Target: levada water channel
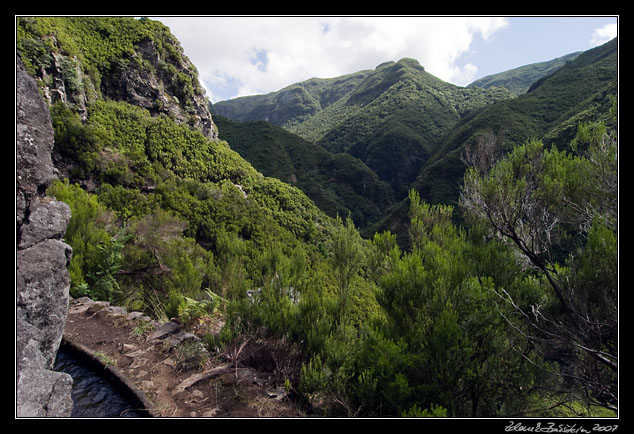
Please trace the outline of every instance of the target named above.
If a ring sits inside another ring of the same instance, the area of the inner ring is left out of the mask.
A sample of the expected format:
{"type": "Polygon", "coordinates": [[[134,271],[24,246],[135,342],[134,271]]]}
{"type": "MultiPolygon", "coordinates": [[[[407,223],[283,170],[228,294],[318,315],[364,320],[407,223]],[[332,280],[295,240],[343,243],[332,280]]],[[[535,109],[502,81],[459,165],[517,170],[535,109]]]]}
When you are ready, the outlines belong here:
{"type": "Polygon", "coordinates": [[[147,417],[147,411],[141,408],[139,403],[120,385],[108,376],[103,366],[95,363],[75,350],[63,341],[58,352],[54,367],[56,371],[67,373],[73,378],[72,394],[71,394],[74,406],[70,417],[85,418],[116,418],[123,417],[136,418],[147,417]]]}

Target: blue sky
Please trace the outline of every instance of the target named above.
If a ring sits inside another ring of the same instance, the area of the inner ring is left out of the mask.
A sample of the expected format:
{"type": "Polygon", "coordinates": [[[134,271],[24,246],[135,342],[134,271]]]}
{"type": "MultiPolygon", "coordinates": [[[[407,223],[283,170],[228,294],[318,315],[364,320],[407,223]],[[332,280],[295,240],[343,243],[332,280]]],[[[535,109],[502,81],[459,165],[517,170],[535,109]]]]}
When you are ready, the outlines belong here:
{"type": "Polygon", "coordinates": [[[542,62],[574,52],[583,51],[606,42],[616,36],[617,18],[611,17],[510,17],[508,27],[500,30],[487,41],[483,41],[480,37],[475,39],[469,51],[462,55],[459,62],[470,62],[478,65],[478,72],[475,79],[488,75],[532,63],[542,62]],[[596,30],[605,28],[605,33],[595,35],[596,30]]]}
{"type": "Polygon", "coordinates": [[[396,61],[404,57],[416,58],[430,73],[446,81],[462,86],[484,76],[532,63],[549,60],[572,52],[586,50],[606,42],[617,35],[618,17],[561,17],[445,16],[441,17],[383,16],[303,16],[295,17],[273,16],[223,16],[188,17],[154,17],[166,24],[181,43],[186,54],[198,69],[200,79],[210,99],[214,102],[239,96],[272,92],[294,83],[314,77],[328,78],[373,68],[386,61],[396,61]]]}

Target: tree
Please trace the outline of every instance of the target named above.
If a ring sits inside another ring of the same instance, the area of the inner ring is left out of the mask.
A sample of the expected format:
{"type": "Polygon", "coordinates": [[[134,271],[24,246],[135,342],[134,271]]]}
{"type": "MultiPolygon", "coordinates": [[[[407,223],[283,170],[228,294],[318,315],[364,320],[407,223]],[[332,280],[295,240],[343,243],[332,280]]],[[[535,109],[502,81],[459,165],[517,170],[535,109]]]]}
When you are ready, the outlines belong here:
{"type": "Polygon", "coordinates": [[[465,417],[496,416],[515,413],[525,400],[529,391],[527,386],[533,381],[533,367],[523,364],[521,355],[511,343],[513,337],[495,308],[495,290],[500,284],[511,285],[510,279],[503,277],[512,264],[503,259],[509,253],[503,246],[472,242],[470,233],[452,223],[453,208],[445,205],[431,205],[424,203],[414,190],[410,194],[410,206],[412,251],[403,255],[390,272],[381,277],[377,299],[385,311],[387,320],[381,330],[398,348],[388,366],[392,369],[399,367],[396,373],[374,363],[374,372],[379,378],[379,390],[386,391],[383,402],[399,402],[400,408],[393,409],[398,415],[415,407],[431,409],[439,405],[451,416],[465,417]],[[400,391],[388,399],[387,391],[400,391]],[[486,274],[494,271],[499,275],[494,277],[486,274]],[[399,396],[400,402],[393,397],[399,396]]]}
{"type": "Polygon", "coordinates": [[[349,216],[346,220],[345,225],[340,217],[337,217],[337,223],[332,240],[332,250],[331,263],[333,267],[338,291],[338,305],[336,318],[338,325],[343,322],[348,309],[349,302],[352,296],[353,281],[358,274],[363,264],[365,257],[362,241],[353,221],[349,216]]]}
{"type": "Polygon", "coordinates": [[[540,349],[544,357],[552,362],[558,373],[572,384],[578,385],[587,403],[617,410],[618,331],[617,190],[617,140],[602,123],[582,124],[572,147],[578,154],[546,148],[541,141],[532,140],[516,148],[494,165],[482,163],[496,160],[491,154],[495,149],[490,140],[468,155],[469,168],[466,173],[460,202],[469,219],[487,221],[496,236],[511,243],[534,272],[545,279],[552,294],[552,298],[523,307],[509,291],[498,292],[499,298],[518,311],[525,322],[509,321],[540,349]]]}
{"type": "Polygon", "coordinates": [[[397,237],[389,231],[381,233],[375,233],[372,239],[368,241],[368,247],[366,267],[368,277],[378,285],[381,277],[386,273],[394,269],[395,265],[401,256],[401,251],[397,243],[397,237]]]}

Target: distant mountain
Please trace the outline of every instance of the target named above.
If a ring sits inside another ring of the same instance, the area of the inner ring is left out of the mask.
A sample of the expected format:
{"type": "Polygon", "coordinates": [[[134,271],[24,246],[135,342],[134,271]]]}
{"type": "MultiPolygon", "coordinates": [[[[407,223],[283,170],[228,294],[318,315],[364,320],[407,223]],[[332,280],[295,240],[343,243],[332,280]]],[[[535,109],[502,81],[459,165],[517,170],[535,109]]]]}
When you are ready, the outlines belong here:
{"type": "Polygon", "coordinates": [[[371,71],[367,70],[339,77],[327,79],[314,78],[288,86],[278,91],[263,95],[257,95],[241,97],[213,104],[210,108],[213,114],[219,114],[228,118],[241,121],[264,120],[278,126],[286,127],[300,123],[316,113],[341,99],[357,86],[371,71]]]}
{"type": "MultiPolygon", "coordinates": [[[[553,145],[565,149],[575,135],[579,123],[599,120],[612,104],[612,96],[618,95],[618,42],[616,38],[608,43],[582,53],[554,73],[544,77],[533,84],[526,93],[508,101],[501,101],[472,112],[455,125],[438,146],[435,154],[422,169],[411,186],[418,191],[424,200],[430,203],[457,204],[463,177],[466,167],[462,160],[466,145],[474,144],[486,134],[492,134],[496,139],[501,150],[509,150],[531,138],[541,139],[547,147],[553,145]]],[[[404,226],[407,222],[407,205],[404,201],[393,207],[388,216],[371,230],[378,230],[388,228],[404,237],[404,226]]]]}
{"type": "Polygon", "coordinates": [[[211,112],[235,119],[266,119],[332,153],[346,153],[360,160],[383,181],[389,183],[397,202],[388,212],[384,220],[368,228],[366,234],[388,228],[403,235],[406,219],[406,206],[402,201],[410,188],[415,188],[430,203],[456,204],[465,167],[461,159],[465,144],[472,143],[484,134],[492,133],[499,138],[502,147],[509,149],[531,137],[564,146],[574,135],[579,122],[596,118],[609,103],[609,96],[617,93],[617,59],[618,44],[616,39],[600,47],[581,53],[573,53],[551,61],[526,66],[485,78],[466,87],[460,87],[444,82],[430,74],[415,60],[407,58],[378,65],[375,69],[330,79],[312,79],[266,95],[253,96],[220,102],[211,106],[211,112]]]}
{"type": "Polygon", "coordinates": [[[534,82],[553,73],[562,67],[568,62],[573,60],[582,52],[575,52],[549,61],[541,62],[527,65],[502,72],[486,76],[471,83],[466,87],[476,87],[487,88],[495,86],[507,88],[513,95],[520,95],[525,93],[534,82]]]}
{"type": "Polygon", "coordinates": [[[392,189],[387,183],[380,180],[376,174],[358,159],[344,153],[332,154],[319,146],[266,121],[234,121],[215,114],[214,120],[220,132],[220,138],[231,144],[231,148],[236,151],[264,175],[274,177],[297,187],[305,193],[322,210],[332,217],[339,215],[345,218],[349,213],[359,227],[364,227],[376,222],[394,202],[392,189]]]}
{"type": "Polygon", "coordinates": [[[396,62],[385,62],[374,69],[331,79],[312,79],[266,95],[239,98],[214,104],[211,108],[212,113],[239,120],[267,120],[321,146],[332,153],[347,153],[361,160],[383,180],[389,183],[398,199],[403,197],[427,160],[433,155],[440,140],[459,120],[471,111],[496,101],[513,98],[509,90],[493,87],[488,89],[459,87],[442,81],[427,72],[416,60],[406,58],[396,62]]]}

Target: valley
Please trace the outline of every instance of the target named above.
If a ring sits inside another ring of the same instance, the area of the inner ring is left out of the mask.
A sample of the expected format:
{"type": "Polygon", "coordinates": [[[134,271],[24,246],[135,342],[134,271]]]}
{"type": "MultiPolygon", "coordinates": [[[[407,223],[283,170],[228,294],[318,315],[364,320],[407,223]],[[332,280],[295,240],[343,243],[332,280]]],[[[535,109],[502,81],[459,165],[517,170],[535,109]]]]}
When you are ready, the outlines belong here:
{"type": "MultiPolygon", "coordinates": [[[[347,199],[350,206],[338,199],[338,205],[327,204],[307,187],[301,189],[332,217],[357,211],[354,219],[367,237],[386,228],[398,234],[400,242],[406,242],[405,227],[408,223],[405,200],[409,189],[415,188],[427,202],[457,205],[462,176],[466,167],[462,160],[466,149],[488,133],[499,137],[499,146],[505,151],[531,137],[564,147],[574,136],[578,123],[598,119],[611,103],[609,97],[618,91],[614,73],[603,75],[606,66],[615,62],[616,45],[615,41],[584,54],[576,53],[548,62],[525,66],[477,81],[464,88],[445,83],[427,73],[417,61],[409,59],[381,64],[375,69],[330,79],[314,79],[292,85],[271,94],[243,97],[210,105],[211,113],[232,119],[234,131],[241,122],[249,122],[252,138],[242,137],[239,147],[250,149],[243,156],[267,175],[288,181],[288,176],[278,175],[283,169],[271,170],[270,164],[293,167],[287,159],[253,159],[253,153],[266,152],[266,146],[254,130],[254,121],[269,122],[298,136],[294,141],[295,155],[312,155],[306,147],[318,145],[332,155],[348,154],[363,163],[380,181],[389,185],[390,195],[372,193],[380,212],[358,214],[364,207],[351,197],[347,199]],[[577,79],[586,83],[580,90],[577,79]],[[596,65],[592,58],[602,58],[596,65]],[[575,74],[575,80],[566,77],[575,74]]],[[[307,177],[316,178],[310,170],[305,170],[307,177]]]]}
{"type": "MultiPolygon", "coordinates": [[[[36,107],[47,134],[19,138],[16,154],[16,238],[19,310],[16,384],[21,388],[31,372],[35,324],[48,324],[47,311],[55,311],[55,334],[65,328],[69,338],[97,349],[101,343],[157,406],[156,417],[487,418],[618,417],[618,39],[583,52],[487,77],[487,81],[461,88],[432,76],[416,59],[404,58],[334,78],[314,78],[273,92],[210,104],[194,67],[167,26],[145,17],[16,17],[16,52],[21,78],[34,92],[18,95],[17,107],[36,107]],[[45,274],[23,275],[35,263],[31,243],[40,251],[50,244],[64,248],[60,295],[54,307],[25,311],[51,290],[45,274]],[[157,341],[147,338],[165,324],[194,334],[193,340],[157,341]],[[138,313],[157,328],[150,331],[108,315],[118,311],[138,313]],[[86,314],[88,300],[105,309],[86,314]],[[38,229],[54,239],[42,241],[33,234],[38,229]],[[151,361],[129,355],[140,348],[151,361]],[[46,163],[45,176],[31,173],[46,163]]],[[[46,329],[47,345],[60,344],[46,329]]],[[[23,416],[32,408],[30,400],[18,413],[23,416]]]]}

